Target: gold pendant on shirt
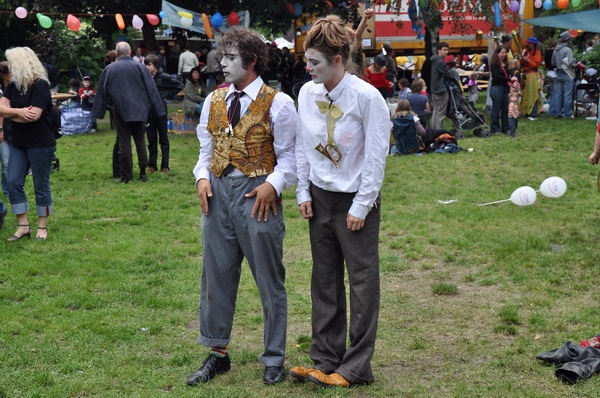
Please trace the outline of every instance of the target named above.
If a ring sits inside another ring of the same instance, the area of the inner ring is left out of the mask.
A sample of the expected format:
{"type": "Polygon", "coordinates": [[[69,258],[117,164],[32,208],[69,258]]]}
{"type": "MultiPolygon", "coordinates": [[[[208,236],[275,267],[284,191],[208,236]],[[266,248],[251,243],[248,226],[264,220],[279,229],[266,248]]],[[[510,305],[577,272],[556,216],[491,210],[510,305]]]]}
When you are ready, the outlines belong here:
{"type": "Polygon", "coordinates": [[[339,162],[342,157],[341,151],[337,147],[335,144],[328,144],[324,146],[320,143],[314,148],[330,160],[335,164],[336,168],[339,168],[339,162]]]}

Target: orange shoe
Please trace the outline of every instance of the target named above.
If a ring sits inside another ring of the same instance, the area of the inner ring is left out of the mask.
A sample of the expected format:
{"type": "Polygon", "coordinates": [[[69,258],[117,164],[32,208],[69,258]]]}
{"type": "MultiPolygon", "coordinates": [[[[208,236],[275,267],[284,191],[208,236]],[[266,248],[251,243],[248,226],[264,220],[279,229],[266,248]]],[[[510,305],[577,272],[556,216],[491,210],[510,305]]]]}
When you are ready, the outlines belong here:
{"type": "Polygon", "coordinates": [[[308,376],[310,372],[314,371],[317,369],[307,367],[297,366],[298,367],[293,367],[289,370],[289,374],[293,377],[299,381],[303,382],[308,380],[308,376]]]}
{"type": "Polygon", "coordinates": [[[314,370],[308,374],[308,379],[318,385],[325,388],[337,387],[348,388],[352,386],[353,384],[338,373],[333,373],[328,375],[318,370],[314,370]]]}

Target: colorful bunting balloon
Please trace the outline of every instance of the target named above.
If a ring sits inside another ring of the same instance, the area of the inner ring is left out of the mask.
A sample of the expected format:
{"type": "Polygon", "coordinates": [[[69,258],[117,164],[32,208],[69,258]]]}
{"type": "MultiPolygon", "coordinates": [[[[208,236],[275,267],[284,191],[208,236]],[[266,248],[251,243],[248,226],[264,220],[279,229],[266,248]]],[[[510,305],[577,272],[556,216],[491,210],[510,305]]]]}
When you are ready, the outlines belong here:
{"type": "Polygon", "coordinates": [[[164,11],[161,10],[159,13],[159,17],[161,18],[165,18],[165,14],[166,15],[164,11]]]}
{"type": "Polygon", "coordinates": [[[41,26],[46,29],[51,27],[52,25],[52,20],[48,17],[40,13],[37,13],[36,16],[41,26]]]}
{"type": "Polygon", "coordinates": [[[27,14],[28,14],[27,10],[23,7],[17,7],[15,10],[15,14],[18,18],[22,19],[26,18],[27,14]]]}
{"type": "MultiPolygon", "coordinates": [[[[498,1],[495,1],[494,6],[495,21],[495,25],[499,27],[502,24],[501,19],[501,14],[500,5],[498,1]]],[[[551,0],[546,0],[549,1],[551,0]]]]}
{"type": "Polygon", "coordinates": [[[180,20],[181,24],[183,28],[188,29],[192,26],[193,22],[193,19],[191,18],[186,17],[182,16],[180,20]]]}
{"type": "Polygon", "coordinates": [[[177,14],[181,17],[189,18],[191,19],[193,18],[193,14],[190,13],[185,11],[178,11],[177,14]]]}
{"type": "Polygon", "coordinates": [[[518,1],[514,0],[512,0],[510,3],[509,8],[512,13],[516,13],[519,11],[520,5],[518,1]]]}
{"type": "Polygon", "coordinates": [[[299,16],[302,15],[302,5],[299,3],[295,3],[294,6],[294,14],[295,16],[299,16]]]}
{"type": "Polygon", "coordinates": [[[115,16],[115,18],[117,25],[121,31],[122,30],[125,29],[125,23],[122,15],[118,13],[115,16]]]}
{"type": "Polygon", "coordinates": [[[295,8],[293,4],[289,2],[286,2],[284,6],[288,13],[293,15],[295,12],[295,8]]]}
{"type": "Polygon", "coordinates": [[[236,12],[232,11],[228,16],[228,20],[229,24],[233,26],[237,25],[240,21],[239,15],[236,12]]]}
{"type": "Polygon", "coordinates": [[[543,4],[543,8],[546,10],[550,10],[552,7],[552,1],[550,0],[544,0],[543,4]]]}
{"type": "Polygon", "coordinates": [[[80,28],[80,22],[78,18],[71,14],[68,14],[66,22],[68,28],[73,31],[78,31],[80,28]]]}
{"type": "Polygon", "coordinates": [[[542,7],[542,1],[540,0],[535,0],[534,4],[535,8],[539,9],[540,8],[542,7]]]}
{"type": "Polygon", "coordinates": [[[138,15],[134,15],[132,21],[132,26],[136,29],[141,30],[143,26],[143,21],[138,15]]]}
{"type": "Polygon", "coordinates": [[[572,0],[572,6],[576,8],[580,6],[581,4],[581,0],[572,0]]]}
{"type": "Polygon", "coordinates": [[[223,19],[222,15],[218,12],[212,15],[210,21],[213,28],[218,29],[223,25],[223,19]]]}
{"type": "Polygon", "coordinates": [[[210,23],[208,16],[204,13],[202,13],[202,19],[204,27],[206,34],[209,39],[212,39],[213,35],[210,23]]]}
{"type": "Polygon", "coordinates": [[[159,25],[160,21],[158,17],[156,15],[152,14],[146,14],[146,16],[150,25],[156,26],[159,25]]]}
{"type": "Polygon", "coordinates": [[[558,0],[557,3],[557,7],[561,9],[565,9],[568,5],[568,0],[558,0]]]}

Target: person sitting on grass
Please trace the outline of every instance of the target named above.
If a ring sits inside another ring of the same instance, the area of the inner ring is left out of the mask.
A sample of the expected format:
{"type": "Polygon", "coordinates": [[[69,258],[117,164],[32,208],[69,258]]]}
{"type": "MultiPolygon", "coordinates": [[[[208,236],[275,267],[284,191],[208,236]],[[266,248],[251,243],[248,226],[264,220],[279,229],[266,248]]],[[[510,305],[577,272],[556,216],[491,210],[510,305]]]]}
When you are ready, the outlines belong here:
{"type": "Polygon", "coordinates": [[[405,99],[401,99],[398,103],[396,110],[392,118],[392,130],[396,142],[394,146],[391,147],[391,154],[396,155],[407,154],[419,152],[420,146],[420,142],[416,135],[423,136],[426,134],[426,130],[421,124],[418,115],[412,111],[409,101],[405,99]]]}

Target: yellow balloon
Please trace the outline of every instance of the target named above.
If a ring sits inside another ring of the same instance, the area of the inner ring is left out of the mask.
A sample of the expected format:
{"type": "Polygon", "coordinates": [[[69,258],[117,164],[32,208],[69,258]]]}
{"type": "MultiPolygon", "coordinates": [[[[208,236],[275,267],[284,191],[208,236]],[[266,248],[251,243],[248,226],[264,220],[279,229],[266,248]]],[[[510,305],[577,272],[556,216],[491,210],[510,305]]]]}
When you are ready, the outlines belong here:
{"type": "Polygon", "coordinates": [[[177,14],[181,17],[189,18],[193,18],[193,14],[192,14],[188,12],[182,11],[178,11],[177,14]]]}

